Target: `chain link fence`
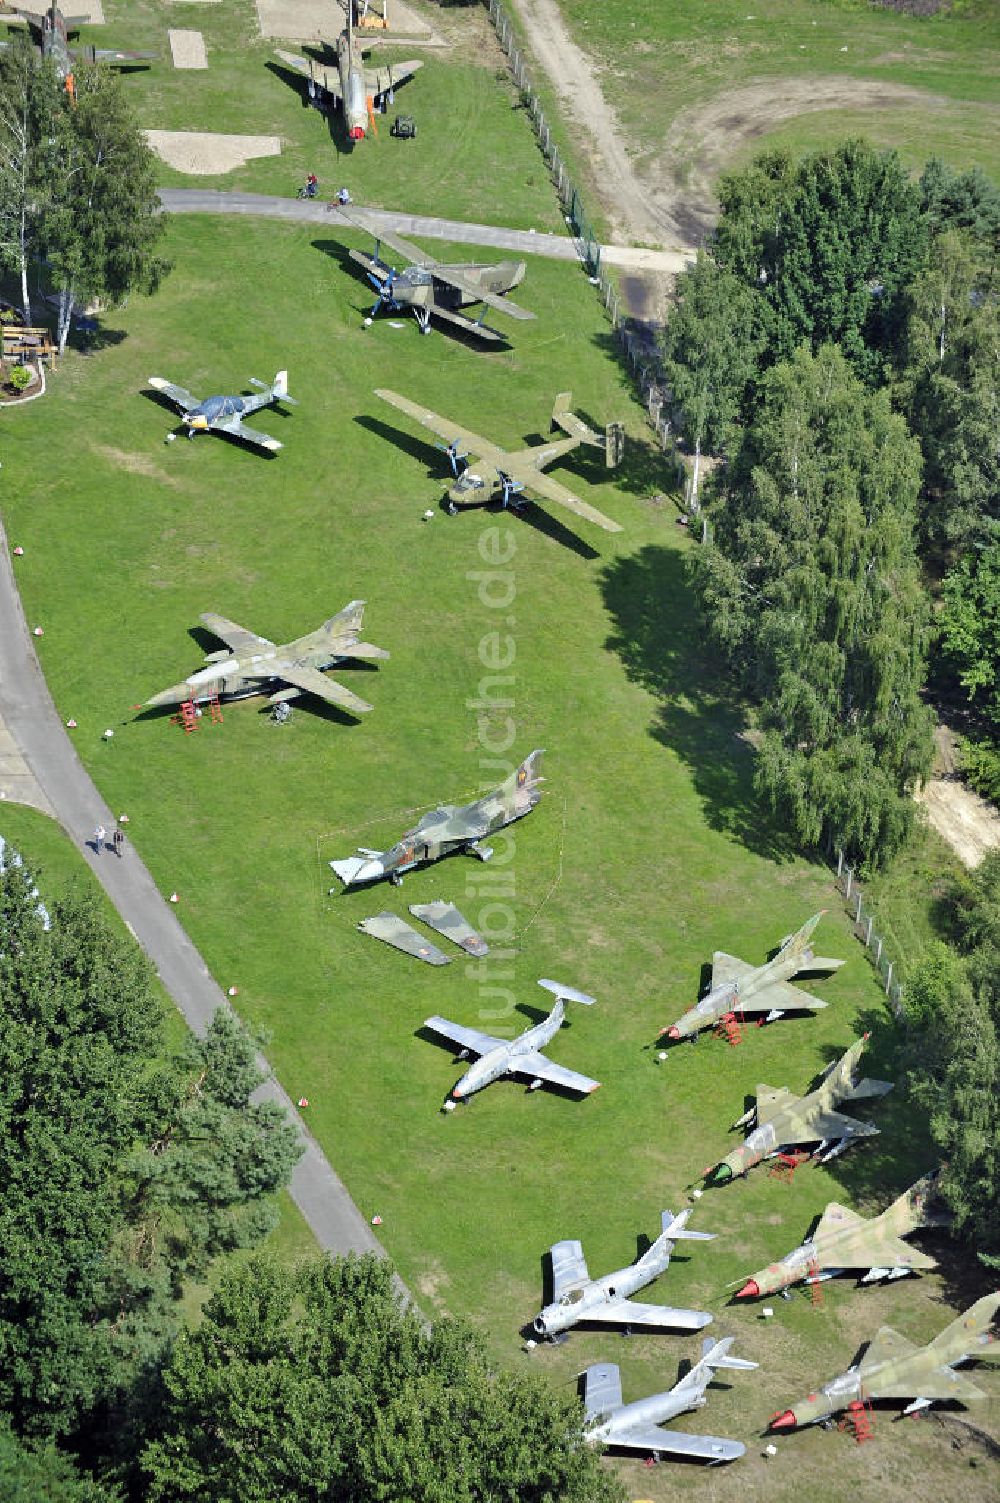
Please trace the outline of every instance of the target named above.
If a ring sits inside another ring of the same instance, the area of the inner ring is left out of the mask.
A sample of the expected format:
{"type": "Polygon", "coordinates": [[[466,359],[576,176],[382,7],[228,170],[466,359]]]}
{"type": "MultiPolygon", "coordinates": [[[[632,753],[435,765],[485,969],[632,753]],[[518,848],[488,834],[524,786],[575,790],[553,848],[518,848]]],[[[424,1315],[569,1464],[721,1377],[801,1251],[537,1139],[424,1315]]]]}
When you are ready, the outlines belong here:
{"type": "Polygon", "coordinates": [[[875,915],[867,906],[854,869],[847,862],[841,849],[836,850],[835,880],[853,924],[855,934],[865,947],[883,984],[885,993],[898,1022],[903,1016],[903,988],[898,975],[896,963],[889,956],[882,936],[877,932],[875,915]]]}

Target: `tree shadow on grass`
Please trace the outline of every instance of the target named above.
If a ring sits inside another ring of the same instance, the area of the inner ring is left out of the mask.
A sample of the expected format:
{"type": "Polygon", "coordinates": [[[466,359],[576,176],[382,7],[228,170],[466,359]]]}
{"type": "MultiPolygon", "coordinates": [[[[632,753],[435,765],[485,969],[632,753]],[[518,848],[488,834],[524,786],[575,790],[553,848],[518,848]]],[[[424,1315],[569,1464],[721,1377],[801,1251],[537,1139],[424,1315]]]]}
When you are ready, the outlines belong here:
{"type": "Polygon", "coordinates": [[[690,768],[709,828],[729,835],[757,854],[773,861],[789,861],[797,851],[792,839],[775,824],[753,790],[753,752],[742,736],[746,728],[743,713],[721,678],[717,657],[712,657],[692,591],[685,577],[683,552],[649,544],[636,555],[615,560],[602,571],[601,588],[614,630],[604,645],[620,657],[629,679],[645,688],[658,702],[650,733],[654,740],[675,752],[690,768]]]}

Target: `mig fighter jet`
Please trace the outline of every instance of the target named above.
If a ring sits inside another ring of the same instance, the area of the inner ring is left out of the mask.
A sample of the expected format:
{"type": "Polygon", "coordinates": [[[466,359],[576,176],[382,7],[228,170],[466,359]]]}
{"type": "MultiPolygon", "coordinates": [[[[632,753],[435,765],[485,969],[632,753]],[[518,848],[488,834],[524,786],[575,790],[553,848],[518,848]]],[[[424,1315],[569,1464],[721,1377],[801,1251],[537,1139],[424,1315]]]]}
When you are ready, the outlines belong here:
{"type": "Polygon", "coordinates": [[[689,1231],[685,1226],[691,1210],[685,1210],[675,1217],[669,1210],[662,1213],[662,1232],[636,1263],[592,1281],[579,1240],[562,1241],[552,1246],[550,1253],[552,1272],[552,1301],[534,1318],[533,1329],[539,1337],[554,1339],[581,1322],[627,1327],[701,1329],[711,1322],[712,1316],[705,1312],[634,1301],[629,1297],[655,1280],[667,1269],[677,1240],[712,1240],[714,1234],[689,1231]]]}
{"type": "Polygon", "coordinates": [[[296,405],[296,400],[288,394],[287,371],[279,371],[270,386],[256,378],[250,378],[250,384],[261,389],[261,394],[256,396],[213,396],[200,400],[189,391],[158,376],[148,377],[148,385],[162,393],[181,410],[183,424],[187,427],[189,439],[202,431],[216,431],[245,441],[272,453],[283,448],[281,442],[260,431],[246,426],[242,419],[257,410],[273,403],[296,405]]]}
{"type": "Polygon", "coordinates": [[[769,1295],[803,1280],[809,1283],[822,1282],[846,1270],[862,1274],[861,1284],[893,1280],[917,1271],[936,1268],[936,1259],[901,1240],[918,1229],[948,1225],[952,1219],[948,1213],[932,1211],[939,1170],[923,1177],[879,1215],[869,1220],[834,1202],[828,1204],[813,1234],[785,1257],[752,1275],[734,1297],[741,1299],[769,1295]]]}
{"type": "Polygon", "coordinates": [[[756,1125],[742,1145],[704,1173],[708,1182],[717,1185],[725,1184],[736,1175],[745,1175],[755,1164],[787,1147],[805,1143],[819,1142],[815,1157],[823,1164],[838,1155],[857,1138],[878,1134],[879,1128],[841,1114],[834,1109],[840,1101],[879,1097],[892,1090],[892,1083],[868,1078],[859,1078],[858,1061],[870,1035],[866,1034],[838,1060],[826,1068],[818,1087],[800,1098],[783,1088],[758,1085],[755,1105],[733,1124],[738,1128],[756,1120],[756,1125]]]}
{"type": "Polygon", "coordinates": [[[765,1012],[764,1022],[773,1022],[787,1012],[823,1009],[827,1003],[788,983],[790,979],[802,972],[831,971],[843,965],[843,960],[816,956],[811,945],[811,936],[825,910],[814,916],[796,933],[784,939],[777,954],[762,966],[754,967],[732,955],[719,951],[714,954],[710,991],[673,1025],[662,1030],[660,1035],[673,1040],[696,1036],[703,1029],[714,1026],[728,1013],[765,1012]]]}
{"type": "Polygon", "coordinates": [[[719,1369],[754,1370],[759,1364],[727,1355],[735,1338],[729,1337],[718,1342],[706,1337],[701,1360],[668,1391],[627,1404],[623,1403],[619,1368],[615,1363],[590,1366],[584,1374],[584,1438],[590,1445],[641,1452],[655,1461],[672,1456],[717,1464],[738,1459],[746,1450],[742,1442],[660,1428],[662,1424],[686,1412],[705,1406],[707,1388],[719,1369]]]}
{"type": "Polygon", "coordinates": [[[65,16],[57,5],[52,5],[40,13],[14,6],[11,14],[0,15],[5,22],[23,20],[31,31],[38,54],[52,62],[60,79],[72,97],[75,93],[73,70],[74,63],[105,63],[125,66],[154,59],[158,56],[154,52],[98,48],[88,45],[70,45],[69,38],[92,20],[89,16],[65,16]]]}
{"type": "Polygon", "coordinates": [[[386,650],[358,640],[366,602],[354,601],[312,633],[280,646],[213,612],[203,613],[200,618],[213,635],[227,643],[226,649],[208,654],[205,666],[184,681],[155,695],[145,703],[151,708],[188,702],[205,702],[217,696],[231,699],[269,693],[269,703],[276,704],[308,693],[357,715],[373,708],[349,689],[324,675],[322,670],[348,659],[386,659],[389,655],[386,650]]]}
{"type": "Polygon", "coordinates": [[[538,984],[556,995],[556,1002],[548,1016],[513,1040],[502,1040],[438,1016],[426,1019],[423,1027],[460,1045],[460,1060],[473,1053],[479,1057],[454,1086],[444,1110],[453,1110],[457,1103],[504,1076],[520,1075],[529,1077],[531,1091],[547,1084],[582,1094],[592,1094],[601,1083],[582,1074],[549,1061],[541,1052],[560,1030],[563,1021],[566,1001],[571,1000],[588,1006],[594,1003],[595,998],[549,979],[541,979],[538,984]]]}
{"type": "Polygon", "coordinates": [[[418,865],[457,851],[465,851],[485,861],[491,858],[492,849],[481,844],[483,839],[530,812],[542,797],[537,786],[545,779],[539,774],[543,750],[536,750],[493,792],[465,806],[445,805],[429,812],[389,850],[381,852],[359,847],[359,855],[328,863],[346,887],[376,881],[387,875],[396,886],[401,882],[403,874],[418,865]]]}
{"type": "Polygon", "coordinates": [[[395,88],[412,76],[423,64],[417,60],[385,64],[372,69],[365,65],[366,50],[354,35],[353,0],[348,1],[346,24],[332,48],[327,43],[323,44],[324,53],[333,52],[333,58],[323,62],[281,50],[276,51],[277,57],[308,79],[309,100],[321,105],[326,98],[342,110],[348,138],[353,142],[363,139],[369,126],[374,127],[374,114],[385,98],[392,99],[395,88]]]}
{"type": "Polygon", "coordinates": [[[819,1422],[847,1408],[850,1402],[891,1399],[910,1399],[902,1413],[911,1414],[929,1407],[934,1401],[957,1400],[965,1403],[982,1402],[991,1396],[965,1375],[954,1371],[954,1364],[976,1357],[1000,1361],[1000,1350],[990,1329],[1000,1303],[1000,1293],[984,1296],[925,1346],[916,1346],[889,1327],[881,1327],[860,1361],[800,1402],[776,1415],[770,1422],[771,1430],[786,1430],[819,1422]]]}

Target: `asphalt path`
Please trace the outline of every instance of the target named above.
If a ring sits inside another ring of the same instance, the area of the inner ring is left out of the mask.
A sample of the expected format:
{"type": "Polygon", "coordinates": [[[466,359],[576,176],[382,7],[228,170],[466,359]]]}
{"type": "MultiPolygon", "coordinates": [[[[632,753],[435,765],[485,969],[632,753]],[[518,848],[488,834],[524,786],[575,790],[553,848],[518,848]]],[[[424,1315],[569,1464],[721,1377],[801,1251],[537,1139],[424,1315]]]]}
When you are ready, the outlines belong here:
{"type": "MultiPolygon", "coordinates": [[[[91,842],[99,823],[110,833],[117,822],[78,757],[49,692],[36,655],[19,596],[4,528],[0,521],[0,726],[16,749],[40,797],[24,799],[40,808],[48,805],[106,891],[133,936],[151,960],[160,979],[194,1032],[203,1036],[215,1011],[230,1004],[130,841],[119,859],[108,849],[97,855],[91,842]]],[[[293,1173],[289,1192],[322,1247],[333,1254],[368,1252],[384,1255],[382,1247],[261,1054],[257,1060],[268,1076],[253,1099],[276,1102],[285,1109],[305,1149],[293,1173]]],[[[97,735],[96,726],[78,734],[97,735]]]]}
{"type": "MultiPolygon", "coordinates": [[[[254,216],[347,229],[366,229],[374,235],[380,230],[396,234],[478,245],[572,262],[581,258],[578,244],[571,236],[506,228],[352,205],[345,208],[318,199],[311,200],[204,189],[159,189],[159,198],[164,209],[175,214],[192,213],[254,216]]],[[[677,273],[695,257],[695,251],[687,249],[656,250],[639,247],[608,245],[600,247],[604,263],[629,268],[677,273]]]]}

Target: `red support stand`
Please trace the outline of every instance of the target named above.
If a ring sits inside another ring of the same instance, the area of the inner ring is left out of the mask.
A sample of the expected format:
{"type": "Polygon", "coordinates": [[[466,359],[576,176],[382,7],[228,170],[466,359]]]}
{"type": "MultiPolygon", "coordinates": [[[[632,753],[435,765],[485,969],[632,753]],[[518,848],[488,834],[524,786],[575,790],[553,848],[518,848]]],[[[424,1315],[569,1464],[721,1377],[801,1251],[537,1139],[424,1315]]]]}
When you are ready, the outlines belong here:
{"type": "Polygon", "coordinates": [[[839,1424],[838,1429],[849,1431],[858,1445],[874,1438],[874,1420],[870,1405],[867,1401],[860,1399],[851,1402],[847,1407],[845,1418],[839,1424]]]}
{"type": "Polygon", "coordinates": [[[715,1030],[716,1036],[724,1039],[732,1048],[742,1044],[744,1037],[743,1027],[744,1023],[742,1016],[738,1019],[734,1012],[728,1012],[720,1020],[715,1030]]]}

